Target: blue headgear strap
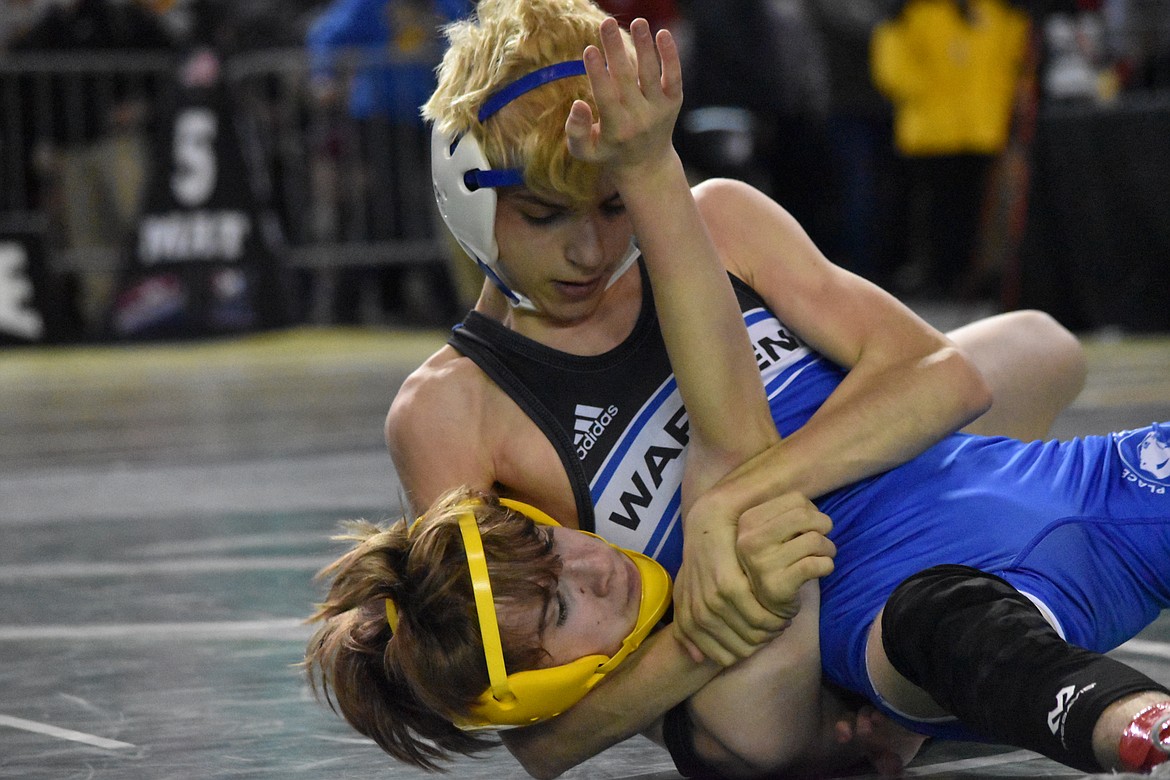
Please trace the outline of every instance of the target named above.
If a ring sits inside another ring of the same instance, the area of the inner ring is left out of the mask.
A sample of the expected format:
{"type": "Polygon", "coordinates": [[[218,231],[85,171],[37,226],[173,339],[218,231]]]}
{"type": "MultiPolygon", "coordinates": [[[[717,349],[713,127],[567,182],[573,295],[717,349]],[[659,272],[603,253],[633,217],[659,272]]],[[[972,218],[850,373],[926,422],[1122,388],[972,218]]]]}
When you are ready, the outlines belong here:
{"type": "MultiPolygon", "coordinates": [[[[479,110],[477,117],[481,124],[509,103],[524,94],[550,82],[564,78],[587,74],[583,60],[573,60],[553,64],[538,69],[505,86],[488,97],[479,110]]],[[[483,187],[496,187],[519,186],[523,184],[523,173],[518,169],[486,170],[468,170],[464,175],[464,183],[471,192],[483,187]]]]}
{"type": "Polygon", "coordinates": [[[496,187],[519,186],[524,183],[522,171],[518,169],[488,170],[473,169],[464,173],[464,182],[468,189],[473,192],[482,187],[496,187]]]}
{"type": "Polygon", "coordinates": [[[585,75],[586,71],[583,60],[571,60],[542,67],[518,79],[502,88],[488,97],[479,110],[477,117],[481,124],[509,103],[524,94],[549,82],[572,76],[585,75]]]}

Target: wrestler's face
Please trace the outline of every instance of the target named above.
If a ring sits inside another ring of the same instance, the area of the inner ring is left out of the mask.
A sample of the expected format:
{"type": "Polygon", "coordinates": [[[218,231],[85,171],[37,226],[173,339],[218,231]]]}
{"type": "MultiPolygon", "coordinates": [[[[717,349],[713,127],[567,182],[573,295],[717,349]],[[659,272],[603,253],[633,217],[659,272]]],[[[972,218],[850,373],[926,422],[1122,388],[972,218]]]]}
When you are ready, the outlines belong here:
{"type": "Polygon", "coordinates": [[[641,598],[641,579],[637,567],[628,556],[598,538],[570,529],[547,526],[552,542],[551,552],[559,557],[562,567],[553,596],[546,604],[500,604],[497,613],[500,623],[526,635],[536,636],[548,654],[544,666],[558,666],[588,655],[614,655],[637,622],[641,598]]]}
{"type": "Polygon", "coordinates": [[[603,298],[611,278],[626,255],[633,230],[620,195],[603,177],[593,196],[583,204],[562,196],[539,195],[526,188],[511,188],[499,191],[495,227],[501,264],[511,284],[531,300],[541,314],[558,321],[572,322],[581,320],[593,313],[603,298]]]}

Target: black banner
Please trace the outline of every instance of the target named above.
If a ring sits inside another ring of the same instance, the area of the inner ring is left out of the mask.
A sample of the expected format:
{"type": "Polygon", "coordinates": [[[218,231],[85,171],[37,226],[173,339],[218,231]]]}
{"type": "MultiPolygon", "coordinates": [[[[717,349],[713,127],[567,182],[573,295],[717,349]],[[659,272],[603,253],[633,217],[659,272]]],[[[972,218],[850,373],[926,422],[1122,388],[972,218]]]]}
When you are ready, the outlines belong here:
{"type": "Polygon", "coordinates": [[[193,56],[183,70],[182,85],[173,114],[163,122],[142,211],[129,245],[109,322],[114,338],[179,338],[235,333],[284,325],[287,309],[279,263],[273,247],[281,240],[276,220],[257,195],[219,76],[219,60],[207,50],[193,56]]]}
{"type": "Polygon", "coordinates": [[[1170,167],[1170,98],[1133,96],[1108,105],[1078,104],[1049,106],[1040,116],[1033,151],[1033,178],[1027,228],[1020,255],[1020,296],[1008,305],[1045,309],[1075,331],[1112,326],[1138,332],[1170,332],[1170,167]]]}
{"type": "Polygon", "coordinates": [[[54,315],[58,308],[51,305],[48,278],[46,273],[43,237],[39,230],[0,225],[0,345],[33,344],[45,343],[54,339],[57,330],[54,315]]]}

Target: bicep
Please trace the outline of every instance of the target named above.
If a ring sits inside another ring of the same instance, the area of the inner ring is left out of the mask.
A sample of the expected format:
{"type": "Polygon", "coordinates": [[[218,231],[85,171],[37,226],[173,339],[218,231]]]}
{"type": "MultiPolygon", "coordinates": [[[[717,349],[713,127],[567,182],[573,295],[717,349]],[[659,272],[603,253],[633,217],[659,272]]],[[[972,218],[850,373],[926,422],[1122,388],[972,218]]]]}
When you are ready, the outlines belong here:
{"type": "Polygon", "coordinates": [[[735,208],[713,216],[712,235],[727,267],[759,293],[779,319],[813,349],[843,367],[852,368],[865,356],[871,360],[884,355],[928,354],[949,344],[946,338],[890,294],[865,279],[836,265],[823,255],[797,221],[785,209],[760,192],[741,185],[735,208]]]}

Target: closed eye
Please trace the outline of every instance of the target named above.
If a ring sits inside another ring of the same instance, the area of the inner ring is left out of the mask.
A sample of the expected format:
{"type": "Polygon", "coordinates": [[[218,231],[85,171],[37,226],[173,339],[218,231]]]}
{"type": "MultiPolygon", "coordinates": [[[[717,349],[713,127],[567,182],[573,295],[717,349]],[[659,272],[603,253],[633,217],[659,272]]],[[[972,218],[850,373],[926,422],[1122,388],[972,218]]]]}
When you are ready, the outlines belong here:
{"type": "Polygon", "coordinates": [[[563,627],[567,619],[568,611],[567,604],[562,595],[559,592],[556,596],[557,602],[557,617],[555,625],[558,627],[563,627]]]}
{"type": "Polygon", "coordinates": [[[554,223],[564,216],[565,212],[561,211],[556,211],[540,214],[532,214],[522,211],[521,214],[525,222],[531,225],[538,226],[542,226],[549,225],[554,223]]]}

